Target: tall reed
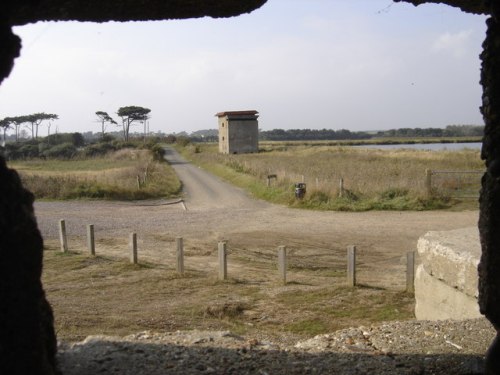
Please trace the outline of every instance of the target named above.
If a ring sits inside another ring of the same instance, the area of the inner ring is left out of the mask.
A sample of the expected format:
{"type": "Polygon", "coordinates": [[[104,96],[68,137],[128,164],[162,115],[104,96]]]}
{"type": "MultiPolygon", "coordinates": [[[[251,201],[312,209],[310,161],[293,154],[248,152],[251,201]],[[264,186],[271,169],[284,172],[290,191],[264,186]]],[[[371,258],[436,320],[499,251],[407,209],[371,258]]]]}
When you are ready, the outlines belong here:
{"type": "MultiPolygon", "coordinates": [[[[216,165],[225,167],[226,175],[229,171],[251,177],[252,181],[243,183],[257,196],[293,206],[343,210],[389,209],[426,209],[443,207],[450,204],[450,197],[444,195],[428,197],[425,183],[426,169],[443,170],[480,170],[484,168],[479,156],[479,151],[467,149],[459,151],[389,150],[366,149],[338,146],[284,146],[276,144],[274,148],[257,154],[226,155],[217,153],[215,146],[197,146],[197,152],[190,152],[189,157],[197,163],[214,170],[216,165]],[[293,187],[296,182],[305,182],[307,186],[307,194],[303,200],[295,200],[293,187]],[[267,187],[267,175],[276,174],[276,179],[271,180],[271,186],[267,187]]],[[[218,174],[224,174],[219,167],[218,174]]]]}
{"type": "Polygon", "coordinates": [[[39,199],[67,199],[90,198],[128,200],[156,198],[167,198],[179,195],[181,184],[173,170],[167,163],[156,161],[148,150],[121,150],[103,157],[75,160],[39,160],[11,163],[11,166],[17,169],[25,186],[39,199]]]}

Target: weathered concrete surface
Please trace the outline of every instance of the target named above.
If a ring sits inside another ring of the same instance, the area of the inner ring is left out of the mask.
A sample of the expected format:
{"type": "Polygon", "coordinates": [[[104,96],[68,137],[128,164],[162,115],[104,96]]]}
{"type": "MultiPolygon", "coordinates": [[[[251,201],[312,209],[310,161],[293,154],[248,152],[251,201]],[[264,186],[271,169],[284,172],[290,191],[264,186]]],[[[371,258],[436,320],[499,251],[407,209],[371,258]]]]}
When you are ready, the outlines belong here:
{"type": "Polygon", "coordinates": [[[473,227],[456,230],[436,232],[429,232],[419,239],[417,247],[418,253],[418,264],[415,279],[415,295],[416,301],[415,314],[417,319],[428,320],[459,319],[477,318],[481,316],[477,300],[478,296],[478,277],[477,268],[481,253],[478,228],[473,227]]]}

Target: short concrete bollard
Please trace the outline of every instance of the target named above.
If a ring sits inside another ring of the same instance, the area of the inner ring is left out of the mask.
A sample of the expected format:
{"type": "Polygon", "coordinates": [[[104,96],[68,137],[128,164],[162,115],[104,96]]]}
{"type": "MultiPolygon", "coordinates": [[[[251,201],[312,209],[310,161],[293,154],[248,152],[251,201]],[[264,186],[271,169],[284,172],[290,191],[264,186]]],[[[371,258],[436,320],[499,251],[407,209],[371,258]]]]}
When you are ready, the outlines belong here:
{"type": "Polygon", "coordinates": [[[89,224],[88,226],[87,224],[87,247],[89,251],[92,256],[95,256],[95,245],[94,230],[94,226],[93,224],[89,224]]]}
{"type": "Polygon", "coordinates": [[[415,290],[415,285],[414,287],[415,281],[415,253],[416,252],[412,251],[407,253],[407,262],[406,283],[406,291],[409,293],[413,293],[415,290]]]}
{"type": "Polygon", "coordinates": [[[183,238],[177,236],[176,241],[176,258],[177,268],[176,266],[177,272],[181,275],[185,274],[184,273],[184,259],[183,242],[183,238]]]}
{"type": "Polygon", "coordinates": [[[347,284],[350,288],[356,286],[356,250],[357,252],[356,246],[352,245],[347,247],[347,258],[348,262],[347,267],[347,284]]]}
{"type": "Polygon", "coordinates": [[[130,236],[130,240],[129,244],[131,253],[130,256],[130,260],[132,264],[136,264],[138,263],[137,246],[137,234],[135,233],[131,233],[130,236]]]}
{"type": "Polygon", "coordinates": [[[284,285],[285,284],[286,286],[287,280],[287,255],[286,246],[279,246],[278,251],[278,269],[280,277],[284,285]]]}
{"type": "Polygon", "coordinates": [[[65,220],[61,219],[59,222],[59,231],[60,239],[61,251],[64,253],[68,252],[68,248],[67,237],[66,231],[65,220]]]}
{"type": "Polygon", "coordinates": [[[227,242],[223,241],[222,241],[218,243],[218,249],[219,271],[219,280],[226,280],[227,278],[227,242]]]}

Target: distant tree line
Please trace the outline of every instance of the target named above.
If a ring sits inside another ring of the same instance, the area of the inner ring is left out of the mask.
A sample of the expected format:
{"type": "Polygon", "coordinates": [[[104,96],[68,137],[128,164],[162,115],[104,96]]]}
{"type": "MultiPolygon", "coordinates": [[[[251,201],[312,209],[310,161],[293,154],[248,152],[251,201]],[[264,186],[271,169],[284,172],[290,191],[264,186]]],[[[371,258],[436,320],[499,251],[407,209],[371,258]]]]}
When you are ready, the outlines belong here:
{"type": "Polygon", "coordinates": [[[446,137],[478,137],[483,136],[484,126],[474,125],[449,125],[444,128],[404,128],[381,131],[377,132],[375,136],[378,137],[446,137]]]}
{"type": "Polygon", "coordinates": [[[423,137],[478,137],[483,136],[484,126],[474,125],[450,125],[443,128],[404,128],[387,130],[375,132],[354,132],[344,129],[339,130],[323,129],[319,130],[313,129],[291,129],[287,130],[281,129],[276,129],[268,131],[260,131],[260,140],[280,141],[309,140],[360,140],[385,137],[399,137],[403,138],[408,137],[416,138],[423,137]]]}
{"type": "Polygon", "coordinates": [[[344,129],[339,130],[325,129],[318,130],[316,129],[290,129],[286,130],[282,129],[276,129],[268,131],[260,131],[260,140],[281,141],[306,140],[350,140],[367,139],[372,138],[372,135],[364,132],[354,132],[344,129]]]}
{"type": "Polygon", "coordinates": [[[49,121],[49,125],[48,128],[50,133],[51,120],[57,120],[59,115],[53,114],[47,114],[42,112],[28,115],[15,116],[11,117],[6,117],[0,120],[0,126],[2,129],[3,134],[2,140],[2,144],[5,144],[6,138],[6,134],[8,129],[14,129],[16,143],[19,139],[20,131],[22,126],[27,127],[31,132],[31,138],[34,139],[38,138],[38,134],[39,126],[45,121],[49,121]]]}

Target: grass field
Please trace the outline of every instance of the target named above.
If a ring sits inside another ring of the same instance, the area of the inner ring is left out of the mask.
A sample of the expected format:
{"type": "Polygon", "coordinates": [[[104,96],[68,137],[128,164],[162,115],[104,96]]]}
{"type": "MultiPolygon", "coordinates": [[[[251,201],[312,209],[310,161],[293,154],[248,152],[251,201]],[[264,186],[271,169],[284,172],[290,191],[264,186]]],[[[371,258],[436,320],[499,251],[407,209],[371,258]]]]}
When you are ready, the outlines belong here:
{"type": "Polygon", "coordinates": [[[153,198],[168,198],[176,196],[180,193],[181,185],[173,170],[167,163],[155,161],[148,150],[140,150],[124,149],[103,157],[83,159],[57,160],[44,160],[36,159],[25,161],[10,162],[9,166],[16,169],[19,173],[25,187],[34,193],[37,199],[78,199],[83,198],[131,200],[153,198]]]}
{"type": "MultiPolygon", "coordinates": [[[[374,209],[407,210],[419,210],[445,208],[457,203],[452,197],[442,192],[429,196],[426,189],[426,170],[482,171],[484,167],[479,155],[479,151],[467,149],[459,151],[431,151],[400,149],[392,150],[362,149],[345,146],[333,146],[289,145],[275,142],[266,144],[263,150],[257,154],[228,155],[218,154],[216,145],[192,145],[182,151],[190,160],[234,183],[251,191],[256,197],[274,202],[298,207],[331,210],[350,210],[358,211],[374,209]],[[307,194],[303,200],[295,200],[293,187],[295,182],[307,182],[307,194]],[[267,186],[267,175],[277,175],[276,179],[271,179],[271,186],[267,186]],[[339,187],[342,178],[344,188],[339,187]]],[[[476,185],[479,191],[479,177],[476,185]]]]}
{"type": "MultiPolygon", "coordinates": [[[[361,285],[355,288],[345,287],[345,271],[327,275],[310,267],[291,268],[289,277],[294,280],[285,287],[277,279],[263,277],[267,274],[274,275],[274,264],[270,261],[250,260],[247,253],[241,264],[257,273],[258,283],[254,274],[251,280],[242,275],[233,275],[226,281],[218,281],[215,270],[190,270],[183,276],[178,275],[172,267],[164,264],[142,262],[137,265],[130,264],[127,260],[106,256],[91,257],[80,252],[60,253],[54,243],[49,242],[44,253],[44,271],[43,282],[50,302],[55,310],[56,328],[59,339],[74,341],[93,334],[124,335],[145,330],[170,331],[190,329],[229,330],[237,334],[246,334],[294,340],[353,326],[364,325],[390,320],[407,320],[413,318],[413,295],[400,290],[392,290],[361,285]]],[[[232,261],[240,264],[238,258],[232,261]]]]}

